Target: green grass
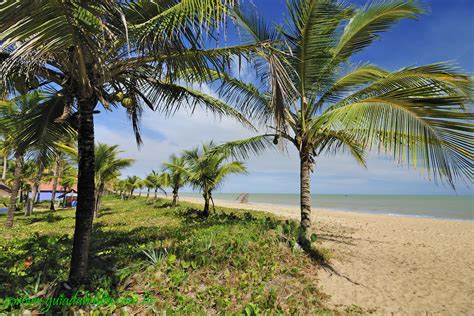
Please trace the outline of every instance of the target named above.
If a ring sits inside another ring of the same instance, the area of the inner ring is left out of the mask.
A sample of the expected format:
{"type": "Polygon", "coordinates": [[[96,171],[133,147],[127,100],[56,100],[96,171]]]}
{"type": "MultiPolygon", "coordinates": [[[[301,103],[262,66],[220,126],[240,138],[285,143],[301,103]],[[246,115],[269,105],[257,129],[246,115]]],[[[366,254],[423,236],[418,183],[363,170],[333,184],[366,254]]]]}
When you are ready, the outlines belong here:
{"type": "MultiPolygon", "coordinates": [[[[325,295],[318,290],[317,261],[295,247],[295,223],[285,222],[265,213],[217,208],[217,212],[208,218],[202,218],[197,205],[184,203],[173,209],[166,200],[147,201],[143,198],[124,201],[107,196],[100,217],[95,221],[90,261],[90,280],[82,290],[97,293],[104,290],[111,296],[149,296],[154,298],[153,304],[145,306],[128,305],[128,312],[153,314],[165,310],[186,314],[193,313],[232,313],[249,315],[287,313],[309,314],[324,313],[325,295]]],[[[70,210],[36,211],[32,217],[25,217],[19,211],[16,215],[14,228],[10,230],[4,228],[6,213],[0,214],[0,297],[33,295],[47,286],[67,279],[74,223],[74,211],[70,210]]],[[[87,306],[86,310],[98,310],[105,314],[123,311],[120,306],[87,306]]],[[[9,309],[0,303],[0,313],[9,309]]]]}

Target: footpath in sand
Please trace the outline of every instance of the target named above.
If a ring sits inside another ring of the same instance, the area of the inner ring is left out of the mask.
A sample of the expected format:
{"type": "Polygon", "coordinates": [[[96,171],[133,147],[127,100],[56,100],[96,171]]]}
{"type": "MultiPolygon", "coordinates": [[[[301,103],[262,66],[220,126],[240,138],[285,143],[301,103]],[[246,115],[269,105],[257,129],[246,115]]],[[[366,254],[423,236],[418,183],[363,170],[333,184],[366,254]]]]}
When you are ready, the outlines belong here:
{"type": "MultiPolygon", "coordinates": [[[[366,312],[372,312],[377,315],[468,315],[474,313],[474,222],[436,219],[401,217],[344,212],[336,212],[313,209],[313,220],[315,228],[325,247],[331,249],[334,256],[330,263],[334,271],[321,269],[319,274],[322,290],[330,296],[329,306],[342,310],[353,305],[361,308],[366,312]]],[[[299,218],[299,208],[264,204],[244,204],[215,200],[217,206],[265,211],[289,218],[299,218]]],[[[202,200],[195,198],[182,198],[182,200],[201,204],[202,200]]]]}

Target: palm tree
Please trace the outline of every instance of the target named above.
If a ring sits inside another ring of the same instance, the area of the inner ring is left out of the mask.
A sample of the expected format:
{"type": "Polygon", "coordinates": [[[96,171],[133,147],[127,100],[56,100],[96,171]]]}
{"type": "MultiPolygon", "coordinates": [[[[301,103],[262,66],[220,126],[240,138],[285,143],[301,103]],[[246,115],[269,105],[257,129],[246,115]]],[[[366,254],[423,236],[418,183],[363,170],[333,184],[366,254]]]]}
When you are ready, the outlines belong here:
{"type": "MultiPolygon", "coordinates": [[[[61,124],[54,123],[54,115],[58,113],[53,104],[46,99],[44,94],[38,92],[34,92],[29,94],[17,96],[12,99],[7,103],[3,103],[0,109],[0,122],[3,127],[5,138],[4,143],[5,149],[14,153],[15,161],[15,165],[14,178],[10,200],[10,205],[6,225],[8,227],[12,227],[17,196],[20,188],[22,163],[25,155],[28,154],[28,158],[36,162],[38,169],[37,177],[33,180],[34,184],[34,191],[36,192],[44,169],[48,165],[52,158],[58,143],[65,137],[74,133],[69,123],[61,124]],[[40,138],[40,140],[36,141],[33,140],[40,138]]],[[[27,215],[32,212],[32,204],[29,205],[27,215]]]]}
{"type": "Polygon", "coordinates": [[[235,0],[184,0],[179,2],[129,1],[71,1],[63,2],[6,0],[0,4],[0,32],[2,36],[0,47],[0,74],[12,86],[15,82],[26,81],[30,88],[53,86],[59,89],[51,99],[63,113],[56,118],[56,122],[62,122],[72,115],[77,120],[79,161],[78,198],[70,275],[71,283],[80,282],[86,275],[94,208],[94,112],[98,103],[108,109],[120,104],[125,108],[131,120],[138,144],[140,143],[139,122],[143,105],[169,113],[173,113],[182,106],[188,106],[192,109],[199,105],[217,114],[235,117],[241,122],[249,123],[240,113],[220,100],[191,87],[190,81],[205,81],[211,77],[206,68],[210,66],[219,72],[227,70],[232,57],[254,51],[254,45],[208,49],[204,49],[204,34],[211,32],[219,25],[235,0]]]}
{"type": "Polygon", "coordinates": [[[127,181],[123,179],[119,179],[121,180],[116,181],[115,186],[115,190],[118,191],[121,198],[123,201],[125,198],[125,192],[127,189],[127,181]]]}
{"type": "Polygon", "coordinates": [[[202,193],[205,202],[203,212],[206,217],[209,216],[209,203],[212,202],[214,209],[214,203],[212,195],[213,191],[220,186],[225,178],[226,177],[231,174],[246,173],[246,169],[243,163],[244,162],[236,161],[227,162],[230,156],[229,153],[214,150],[216,146],[211,142],[209,145],[203,144],[201,149],[197,148],[185,152],[184,157],[187,166],[182,171],[188,174],[189,183],[196,189],[202,193]]]}
{"type": "Polygon", "coordinates": [[[134,191],[139,188],[142,184],[141,185],[142,180],[137,176],[128,176],[126,179],[126,187],[129,193],[129,198],[132,198],[134,194],[134,191]]]}
{"type": "Polygon", "coordinates": [[[66,203],[66,197],[67,193],[71,192],[73,188],[77,183],[77,170],[75,166],[70,163],[71,162],[66,161],[62,167],[61,178],[59,182],[63,190],[63,198],[62,207],[65,207],[66,203]]]}
{"type": "MultiPolygon", "coordinates": [[[[42,179],[44,175],[45,168],[43,164],[39,164],[39,165],[32,165],[34,166],[33,171],[31,182],[32,182],[31,189],[32,187],[31,193],[31,197],[26,205],[25,212],[25,216],[31,216],[33,212],[35,202],[36,203],[37,203],[40,197],[39,187],[42,179]]],[[[34,164],[34,161],[29,161],[31,162],[34,164]]]]}
{"type": "Polygon", "coordinates": [[[149,198],[150,190],[154,188],[154,197],[156,200],[158,190],[160,190],[166,195],[167,195],[166,191],[162,188],[167,186],[167,181],[166,183],[167,178],[164,174],[160,174],[152,169],[152,172],[148,175],[144,181],[147,188],[147,199],[149,198]]]}
{"type": "Polygon", "coordinates": [[[134,159],[120,158],[117,156],[122,152],[118,150],[118,145],[110,146],[106,144],[98,143],[95,148],[95,157],[96,161],[95,166],[95,172],[96,194],[95,216],[98,216],[101,201],[106,185],[119,176],[121,170],[133,164],[134,159]]]}
{"type": "Polygon", "coordinates": [[[179,191],[188,181],[187,177],[187,173],[184,171],[185,167],[185,161],[183,157],[179,157],[173,154],[171,155],[168,163],[163,163],[163,165],[165,172],[164,174],[165,180],[168,185],[172,190],[173,195],[172,206],[174,207],[178,204],[179,194],[178,196],[179,191]]]}
{"type": "Polygon", "coordinates": [[[271,79],[269,85],[258,88],[251,84],[227,79],[221,90],[222,95],[231,99],[244,92],[267,124],[275,123],[266,134],[239,141],[231,142],[223,146],[233,153],[245,158],[251,153],[259,153],[276,143],[293,144],[300,155],[301,242],[307,244],[308,229],[311,223],[311,204],[310,175],[313,170],[316,158],[323,153],[333,154],[346,149],[361,163],[365,166],[364,153],[375,148],[382,152],[390,154],[401,163],[405,163],[424,168],[436,179],[445,180],[453,186],[457,178],[472,181],[472,114],[465,110],[465,105],[473,101],[473,83],[470,77],[461,73],[449,65],[441,63],[417,67],[411,67],[392,72],[368,63],[352,64],[352,56],[366,48],[385,31],[398,21],[409,18],[414,19],[424,10],[417,2],[408,0],[374,1],[359,9],[335,0],[297,0],[288,2],[289,22],[285,27],[273,29],[255,15],[235,10],[235,21],[257,41],[271,41],[275,48],[273,55],[262,56],[271,65],[273,58],[278,58],[288,71],[286,75],[272,73],[271,66],[264,77],[271,79]]]}

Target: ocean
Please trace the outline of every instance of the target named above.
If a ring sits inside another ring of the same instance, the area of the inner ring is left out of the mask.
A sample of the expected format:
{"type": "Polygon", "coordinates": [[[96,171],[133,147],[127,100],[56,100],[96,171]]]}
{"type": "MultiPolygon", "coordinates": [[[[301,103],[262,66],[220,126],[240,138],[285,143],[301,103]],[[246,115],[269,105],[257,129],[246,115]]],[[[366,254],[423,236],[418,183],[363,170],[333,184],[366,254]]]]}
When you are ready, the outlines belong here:
{"type": "MultiPolygon", "coordinates": [[[[422,195],[354,195],[312,194],[312,207],[337,211],[348,211],[378,214],[385,214],[397,216],[408,216],[451,219],[474,220],[474,196],[422,195]]],[[[272,194],[250,193],[248,203],[259,203],[294,206],[299,206],[299,194],[272,194]]],[[[235,201],[239,194],[229,193],[216,193],[213,198],[230,201],[235,201]]],[[[198,197],[202,196],[197,193],[182,193],[181,196],[198,197]]]]}

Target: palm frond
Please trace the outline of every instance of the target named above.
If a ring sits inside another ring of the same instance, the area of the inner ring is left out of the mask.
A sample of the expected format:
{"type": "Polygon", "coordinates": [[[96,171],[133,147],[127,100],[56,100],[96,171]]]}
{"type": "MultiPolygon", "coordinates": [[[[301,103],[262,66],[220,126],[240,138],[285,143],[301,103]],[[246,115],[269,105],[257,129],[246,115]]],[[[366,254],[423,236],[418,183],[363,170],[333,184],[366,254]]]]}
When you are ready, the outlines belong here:
{"type": "Polygon", "coordinates": [[[369,1],[366,6],[356,11],[356,12],[344,29],[339,41],[333,52],[334,58],[339,62],[364,49],[370,45],[373,41],[379,37],[380,33],[387,31],[394,24],[404,19],[416,19],[418,15],[425,12],[423,6],[418,2],[414,0],[385,0],[381,1],[369,1]]]}
{"type": "Polygon", "coordinates": [[[157,109],[169,115],[173,114],[182,107],[187,107],[194,111],[197,106],[200,106],[207,111],[219,116],[225,116],[236,119],[236,120],[250,128],[255,129],[249,120],[241,113],[221,100],[203,92],[193,88],[180,85],[155,81],[152,86],[150,85],[146,94],[150,102],[157,105],[157,109]]]}
{"type": "Polygon", "coordinates": [[[253,155],[259,155],[270,148],[274,148],[278,140],[279,135],[275,134],[264,134],[241,140],[227,142],[214,148],[214,151],[224,152],[233,157],[244,160],[248,158],[253,155]]]}
{"type": "Polygon", "coordinates": [[[398,90],[375,97],[358,100],[327,112],[323,117],[329,125],[338,130],[344,130],[352,135],[359,142],[371,149],[375,147],[382,151],[390,153],[393,157],[401,163],[420,167],[425,170],[437,180],[445,181],[454,186],[456,179],[472,181],[473,159],[473,145],[472,138],[474,131],[474,124],[470,123],[473,114],[463,110],[461,105],[467,100],[464,96],[438,96],[432,94],[433,87],[418,88],[398,90]]]}

